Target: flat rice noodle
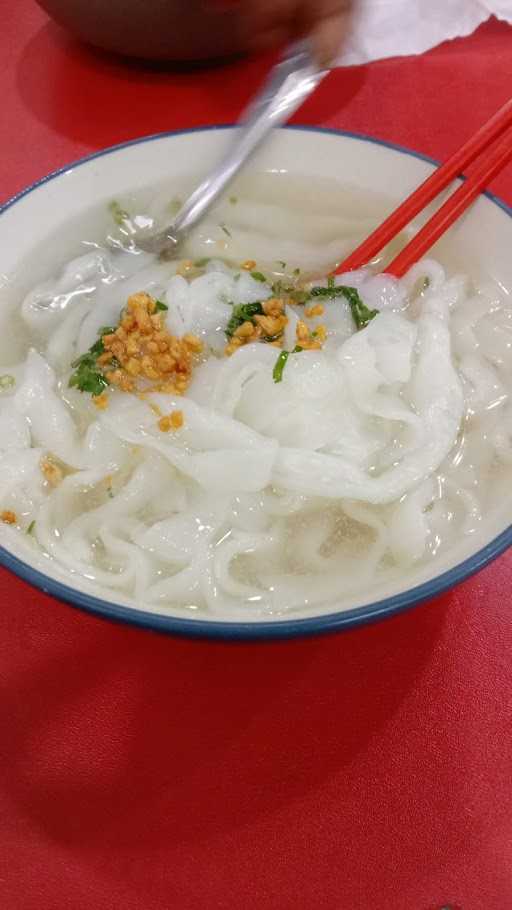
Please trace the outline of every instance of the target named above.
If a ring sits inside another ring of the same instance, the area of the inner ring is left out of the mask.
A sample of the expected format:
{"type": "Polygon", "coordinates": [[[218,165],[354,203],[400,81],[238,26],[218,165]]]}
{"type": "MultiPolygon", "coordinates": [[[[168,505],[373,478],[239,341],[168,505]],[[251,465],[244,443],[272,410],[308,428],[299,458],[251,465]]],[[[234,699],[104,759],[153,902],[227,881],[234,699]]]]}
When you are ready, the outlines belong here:
{"type": "Polygon", "coordinates": [[[235,421],[207,410],[184,398],[158,395],[151,396],[152,403],[158,405],[162,414],[181,409],[184,415],[184,428],[176,433],[163,433],[159,430],[157,419],[149,404],[133,399],[124,400],[122,392],[101,417],[102,423],[121,439],[159,452],[183,473],[193,478],[206,489],[227,492],[255,492],[268,485],[277,449],[276,443],[263,437],[235,421]]]}
{"type": "Polygon", "coordinates": [[[4,503],[7,497],[12,494],[15,490],[23,487],[40,476],[40,462],[42,453],[40,449],[34,448],[32,449],[18,450],[14,449],[6,451],[2,454],[2,469],[0,473],[0,504],[4,503]]]}
{"type": "Polygon", "coordinates": [[[273,483],[285,489],[333,498],[346,498],[375,503],[386,503],[398,499],[432,474],[446,457],[456,440],[464,409],[462,388],[451,359],[450,337],[447,323],[434,312],[439,308],[437,302],[431,307],[426,306],[418,325],[418,360],[407,392],[422,425],[421,447],[406,454],[398,465],[385,471],[378,477],[372,476],[346,460],[318,453],[306,453],[302,450],[282,447],[279,451],[273,473],[273,483]]]}
{"type": "Polygon", "coordinates": [[[14,399],[17,411],[29,421],[33,444],[54,453],[67,464],[80,467],[82,460],[76,428],[72,417],[67,407],[54,391],[55,383],[55,374],[45,360],[36,351],[31,350],[28,355],[24,380],[14,399]]]}
{"type": "Polygon", "coordinates": [[[4,451],[21,450],[28,449],[31,443],[30,426],[27,418],[18,411],[13,400],[6,399],[5,403],[0,402],[0,452],[4,451]]]}
{"type": "Polygon", "coordinates": [[[434,496],[434,486],[432,480],[428,480],[417,489],[409,493],[393,508],[389,524],[389,545],[394,558],[400,565],[411,565],[416,562],[424,555],[428,536],[430,532],[428,515],[424,510],[432,503],[434,496]]]}

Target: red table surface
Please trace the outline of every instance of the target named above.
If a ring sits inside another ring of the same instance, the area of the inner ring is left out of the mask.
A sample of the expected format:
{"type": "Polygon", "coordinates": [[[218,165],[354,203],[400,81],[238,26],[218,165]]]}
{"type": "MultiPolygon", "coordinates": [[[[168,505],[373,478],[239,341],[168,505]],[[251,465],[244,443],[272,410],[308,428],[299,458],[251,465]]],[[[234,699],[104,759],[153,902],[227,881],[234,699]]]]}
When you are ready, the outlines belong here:
{"type": "MultiPolygon", "coordinates": [[[[0,753],[0,907],[4,910],[344,910],[434,910],[448,904],[468,910],[505,910],[512,907],[512,626],[510,608],[512,560],[509,554],[446,596],[386,622],[352,632],[308,640],[268,644],[224,644],[173,639],[102,621],[43,596],[6,572],[0,571],[0,753]]],[[[28,0],[3,4],[1,32],[1,194],[4,199],[49,170],[105,145],[158,131],[234,120],[269,65],[268,60],[237,63],[208,73],[163,72],[126,64],[82,47],[61,32],[28,0]]],[[[493,20],[470,39],[449,43],[421,58],[387,61],[334,74],[299,114],[296,121],[364,132],[443,158],[505,100],[512,84],[512,29],[493,20]]],[[[495,189],[512,204],[512,171],[497,180],[495,189]]]]}

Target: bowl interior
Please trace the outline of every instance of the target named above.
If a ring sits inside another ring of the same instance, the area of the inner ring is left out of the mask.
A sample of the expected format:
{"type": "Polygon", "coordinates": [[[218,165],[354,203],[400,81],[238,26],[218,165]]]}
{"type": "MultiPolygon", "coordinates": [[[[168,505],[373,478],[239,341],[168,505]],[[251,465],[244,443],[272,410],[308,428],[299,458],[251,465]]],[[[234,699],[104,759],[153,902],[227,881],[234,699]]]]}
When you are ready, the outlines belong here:
{"type": "MultiPolygon", "coordinates": [[[[49,272],[47,261],[35,258],[29,275],[24,267],[31,253],[67,223],[76,223],[76,212],[107,204],[114,197],[129,193],[139,186],[165,182],[171,172],[176,183],[203,174],[218,160],[232,139],[229,129],[214,128],[148,138],[97,154],[46,179],[7,204],[0,216],[0,247],[2,254],[0,281],[0,332],[10,300],[18,299],[49,272]]],[[[292,634],[361,622],[396,610],[439,592],[482,566],[511,543],[511,509],[505,490],[502,506],[486,516],[476,534],[462,540],[454,547],[400,582],[380,586],[366,595],[356,594],[343,613],[326,615],[311,611],[298,620],[269,623],[220,623],[213,618],[188,621],[152,610],[124,610],[131,602],[71,578],[20,539],[15,544],[0,535],[0,561],[28,580],[62,598],[98,612],[157,627],[202,634],[292,634]]],[[[279,174],[332,178],[382,197],[383,186],[392,206],[411,192],[432,170],[434,164],[411,153],[366,138],[324,131],[290,128],[276,132],[250,166],[256,170],[279,174]]],[[[483,282],[498,286],[502,294],[512,287],[512,222],[508,208],[490,197],[482,197],[434,250],[434,255],[483,282]]],[[[72,254],[81,238],[78,228],[71,230],[59,255],[62,262],[72,254]]]]}

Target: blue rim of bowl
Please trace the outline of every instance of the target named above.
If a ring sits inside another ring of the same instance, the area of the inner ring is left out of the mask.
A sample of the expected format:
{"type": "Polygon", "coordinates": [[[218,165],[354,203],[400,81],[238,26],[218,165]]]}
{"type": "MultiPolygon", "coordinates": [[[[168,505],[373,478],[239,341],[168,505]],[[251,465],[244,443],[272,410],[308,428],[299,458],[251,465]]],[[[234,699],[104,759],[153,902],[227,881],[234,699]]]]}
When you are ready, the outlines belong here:
{"type": "MultiPolygon", "coordinates": [[[[439,595],[475,574],[512,546],[512,524],[491,542],[461,563],[431,580],[408,590],[360,607],[302,619],[244,622],[187,619],[148,612],[110,602],[70,587],[45,575],[0,546],[0,564],[37,589],[68,604],[100,617],[151,630],[187,637],[227,640],[264,640],[296,638],[349,629],[393,616],[439,595]]],[[[25,196],[54,179],[84,164],[132,146],[180,135],[233,129],[233,124],[224,124],[164,132],[128,141],[91,154],[56,170],[27,187],[0,206],[0,216],[25,196]]],[[[367,142],[399,152],[436,166],[440,163],[430,157],[397,144],[352,132],[312,126],[290,125],[282,129],[304,132],[315,132],[367,142]]],[[[486,192],[485,196],[512,218],[512,208],[493,194],[486,192]]]]}

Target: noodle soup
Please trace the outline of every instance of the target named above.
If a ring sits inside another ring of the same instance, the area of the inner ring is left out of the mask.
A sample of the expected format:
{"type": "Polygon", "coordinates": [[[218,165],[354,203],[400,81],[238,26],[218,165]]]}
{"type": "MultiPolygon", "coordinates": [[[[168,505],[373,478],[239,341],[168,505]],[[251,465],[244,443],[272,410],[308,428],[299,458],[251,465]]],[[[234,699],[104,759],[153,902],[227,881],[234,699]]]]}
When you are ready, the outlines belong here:
{"type": "Polygon", "coordinates": [[[180,203],[175,192],[163,188],[112,200],[108,210],[94,210],[47,243],[61,254],[49,268],[43,248],[33,256],[37,285],[4,310],[0,349],[0,540],[17,535],[72,579],[146,610],[218,619],[257,620],[331,611],[429,566],[463,537],[473,536],[512,478],[512,410],[509,397],[512,368],[512,310],[497,290],[431,259],[418,264],[402,282],[378,274],[381,260],[368,269],[331,279],[332,267],[377,223],[386,201],[322,179],[310,180],[263,174],[241,182],[189,239],[178,260],[162,260],[138,250],[135,233],[156,229],[180,203]]]}

